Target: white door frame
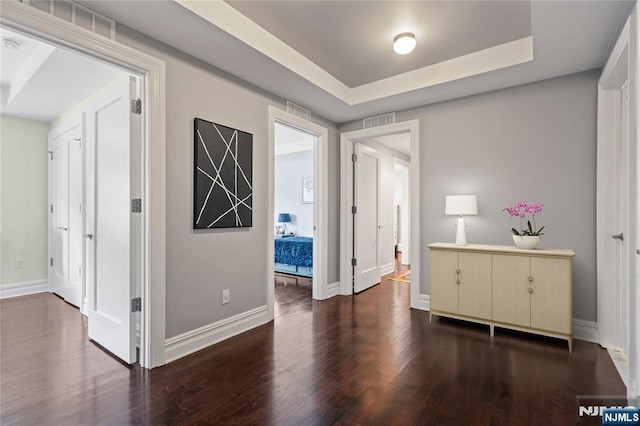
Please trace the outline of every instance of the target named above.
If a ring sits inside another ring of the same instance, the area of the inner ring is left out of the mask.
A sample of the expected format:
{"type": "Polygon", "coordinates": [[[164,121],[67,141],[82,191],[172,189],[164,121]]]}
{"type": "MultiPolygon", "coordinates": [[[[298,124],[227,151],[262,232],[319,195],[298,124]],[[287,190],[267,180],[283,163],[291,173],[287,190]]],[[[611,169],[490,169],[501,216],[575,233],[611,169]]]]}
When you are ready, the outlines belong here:
{"type": "Polygon", "coordinates": [[[420,275],[420,205],[419,201],[420,181],[419,119],[342,133],[340,139],[340,221],[341,225],[340,240],[340,295],[353,295],[351,258],[353,251],[353,224],[351,218],[351,211],[353,195],[352,157],[355,142],[365,139],[408,132],[411,138],[411,167],[410,190],[411,205],[410,220],[413,237],[410,243],[411,261],[410,308],[419,308],[420,275]]]}
{"type": "Polygon", "coordinates": [[[274,106],[270,105],[268,109],[269,120],[268,125],[269,132],[268,151],[268,193],[267,226],[267,280],[266,284],[267,294],[267,303],[269,320],[273,320],[274,316],[274,179],[275,149],[275,124],[280,123],[306,132],[316,136],[318,142],[314,144],[314,200],[313,209],[314,231],[313,254],[313,287],[312,294],[314,299],[323,300],[334,295],[329,292],[327,280],[327,236],[328,170],[328,130],[324,127],[296,116],[274,106]]]}
{"type": "Polygon", "coordinates": [[[627,380],[635,376],[638,367],[634,361],[638,347],[634,337],[637,325],[637,318],[635,302],[635,281],[636,213],[636,189],[632,183],[636,181],[636,116],[635,95],[637,88],[636,72],[635,15],[632,15],[626,23],[605,67],[598,83],[597,187],[597,299],[598,343],[608,349],[615,349],[618,318],[619,289],[611,283],[611,277],[617,276],[611,249],[612,242],[611,229],[606,226],[613,222],[616,211],[612,211],[611,206],[615,204],[615,196],[610,189],[615,185],[614,179],[617,175],[615,165],[615,142],[624,131],[620,127],[621,101],[621,90],[627,80],[629,85],[629,94],[628,153],[627,160],[629,189],[626,194],[628,210],[625,239],[627,239],[626,268],[628,296],[627,301],[628,342],[627,355],[629,363],[622,367],[614,355],[614,362],[627,386],[629,396],[634,396],[637,392],[637,382],[627,380]]]}
{"type": "Polygon", "coordinates": [[[166,242],[165,185],[165,62],[113,40],[101,36],[17,1],[5,1],[0,9],[0,25],[118,66],[140,76],[143,81],[142,99],[143,103],[142,119],[143,149],[143,240],[141,341],[140,366],[150,368],[165,364],[165,312],[166,242]]]}

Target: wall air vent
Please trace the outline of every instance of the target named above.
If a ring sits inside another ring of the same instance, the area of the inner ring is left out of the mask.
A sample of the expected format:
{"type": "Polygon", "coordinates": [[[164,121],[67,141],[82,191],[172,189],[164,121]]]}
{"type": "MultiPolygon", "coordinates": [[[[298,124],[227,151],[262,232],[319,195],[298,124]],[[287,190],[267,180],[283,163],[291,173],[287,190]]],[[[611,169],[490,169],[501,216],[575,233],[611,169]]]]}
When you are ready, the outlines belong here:
{"type": "Polygon", "coordinates": [[[363,128],[369,128],[381,126],[394,123],[396,122],[396,114],[397,113],[394,112],[385,114],[371,117],[363,118],[363,128]]]}
{"type": "Polygon", "coordinates": [[[305,120],[311,121],[311,111],[291,101],[286,100],[286,108],[287,112],[305,120]]]}
{"type": "Polygon", "coordinates": [[[114,19],[109,18],[73,1],[63,0],[19,0],[23,3],[31,6],[37,9],[79,26],[102,36],[115,40],[116,36],[116,23],[114,19]]]}

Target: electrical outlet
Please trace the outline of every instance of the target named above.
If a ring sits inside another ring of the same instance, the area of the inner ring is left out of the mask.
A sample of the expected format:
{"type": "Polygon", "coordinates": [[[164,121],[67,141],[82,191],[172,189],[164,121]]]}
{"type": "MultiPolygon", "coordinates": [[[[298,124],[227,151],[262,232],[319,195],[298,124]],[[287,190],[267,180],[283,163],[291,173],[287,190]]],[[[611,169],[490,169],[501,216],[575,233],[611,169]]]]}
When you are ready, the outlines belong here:
{"type": "Polygon", "coordinates": [[[222,293],[222,304],[228,304],[230,301],[230,291],[229,289],[225,289],[222,293]]]}
{"type": "Polygon", "coordinates": [[[16,258],[15,261],[15,269],[24,269],[24,259],[20,258],[16,258]]]}

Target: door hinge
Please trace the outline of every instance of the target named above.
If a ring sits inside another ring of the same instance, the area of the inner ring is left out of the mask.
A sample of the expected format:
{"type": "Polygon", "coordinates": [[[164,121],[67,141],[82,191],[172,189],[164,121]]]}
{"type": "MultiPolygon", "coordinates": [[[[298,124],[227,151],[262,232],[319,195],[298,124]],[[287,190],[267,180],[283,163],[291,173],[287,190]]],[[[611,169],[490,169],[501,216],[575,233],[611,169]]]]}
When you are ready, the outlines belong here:
{"type": "Polygon", "coordinates": [[[75,141],[79,142],[79,147],[81,150],[82,146],[81,138],[74,138],[74,142],[75,141]]]}
{"type": "Polygon", "coordinates": [[[53,205],[50,205],[50,213],[53,213],[53,205]]]}
{"type": "Polygon", "coordinates": [[[141,99],[137,98],[139,99],[132,100],[131,103],[131,112],[135,114],[141,114],[141,99]]]}
{"type": "Polygon", "coordinates": [[[80,202],[79,207],[79,213],[82,213],[82,205],[80,202]]]}
{"type": "Polygon", "coordinates": [[[357,154],[353,153],[355,154],[352,154],[352,162],[356,162],[357,160],[357,154]]]}
{"type": "Polygon", "coordinates": [[[141,312],[141,298],[139,297],[137,297],[131,300],[131,312],[141,312]]]}
{"type": "Polygon", "coordinates": [[[50,156],[50,160],[53,160],[53,151],[46,151],[48,152],[50,156]]]}
{"type": "Polygon", "coordinates": [[[50,258],[50,266],[53,266],[53,258],[50,258]]]}
{"type": "Polygon", "coordinates": [[[357,260],[356,258],[352,258],[351,260],[351,264],[352,266],[356,266],[357,264],[357,260]]]}
{"type": "Polygon", "coordinates": [[[351,212],[353,213],[351,214],[357,214],[357,206],[352,206],[351,212]]]}
{"type": "Polygon", "coordinates": [[[132,199],[131,202],[131,212],[136,213],[140,213],[142,212],[142,208],[141,199],[137,198],[138,199],[132,199]]]}

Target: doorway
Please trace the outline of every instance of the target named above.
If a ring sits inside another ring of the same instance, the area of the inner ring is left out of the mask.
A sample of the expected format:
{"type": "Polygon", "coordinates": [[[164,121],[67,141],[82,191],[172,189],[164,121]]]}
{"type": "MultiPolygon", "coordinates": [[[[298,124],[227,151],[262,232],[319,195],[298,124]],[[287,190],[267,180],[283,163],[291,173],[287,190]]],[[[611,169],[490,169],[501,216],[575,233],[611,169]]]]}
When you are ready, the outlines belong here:
{"type": "MultiPolygon", "coordinates": [[[[165,337],[164,315],[165,281],[164,263],[165,251],[165,167],[164,153],[165,139],[164,116],[164,62],[136,50],[83,29],[73,24],[38,11],[23,3],[12,2],[2,6],[2,26],[54,45],[64,45],[67,51],[82,52],[83,56],[97,59],[106,63],[115,64],[122,69],[138,74],[142,79],[141,90],[142,109],[141,118],[144,123],[141,128],[142,151],[139,160],[141,166],[142,190],[141,205],[149,207],[142,211],[140,219],[143,237],[140,243],[142,256],[140,265],[141,277],[141,297],[140,365],[148,369],[165,363],[164,341],[165,337]]],[[[128,312],[132,302],[128,299],[121,309],[128,312]]]]}
{"type": "MultiPolygon", "coordinates": [[[[361,210],[359,206],[353,209],[357,186],[353,163],[359,161],[356,152],[358,144],[373,140],[379,141],[405,135],[409,144],[408,151],[411,161],[409,184],[409,201],[419,199],[419,137],[418,132],[419,126],[418,119],[399,123],[348,132],[341,134],[341,191],[340,214],[342,226],[340,248],[340,272],[341,294],[349,295],[354,293],[355,277],[358,259],[353,260],[357,242],[354,238],[357,226],[357,216],[361,210]]],[[[410,304],[412,308],[425,308],[419,301],[420,287],[420,263],[418,238],[412,238],[408,244],[411,258],[411,289],[410,304]]],[[[388,218],[385,224],[377,223],[376,236],[382,234],[388,234],[389,244],[381,245],[381,249],[392,258],[393,254],[394,216],[393,197],[388,210],[386,214],[388,218]]],[[[413,201],[408,208],[408,223],[411,235],[419,235],[419,203],[413,201]]],[[[389,191],[393,194],[393,160],[391,160],[389,175],[381,180],[390,183],[389,191]]],[[[394,264],[387,262],[381,262],[380,266],[388,268],[394,264]]]]}
{"type": "Polygon", "coordinates": [[[275,256],[274,238],[279,227],[285,227],[287,234],[296,226],[300,226],[301,231],[312,236],[312,298],[320,301],[331,296],[327,283],[327,167],[327,148],[328,129],[274,107],[269,107],[269,192],[268,223],[274,225],[268,227],[267,270],[267,303],[270,319],[274,319],[274,290],[275,256]],[[279,199],[276,208],[275,179],[276,151],[276,132],[287,131],[294,135],[305,136],[297,149],[297,143],[291,143],[289,148],[278,148],[279,154],[312,145],[312,170],[305,170],[292,184],[300,189],[292,192],[293,199],[289,201],[279,199]],[[285,209],[297,209],[301,212],[311,210],[311,223],[308,216],[302,223],[302,216],[292,218],[290,211],[279,211],[285,209]],[[289,220],[300,219],[296,223],[279,221],[279,213],[290,214],[281,218],[289,220]]]}

